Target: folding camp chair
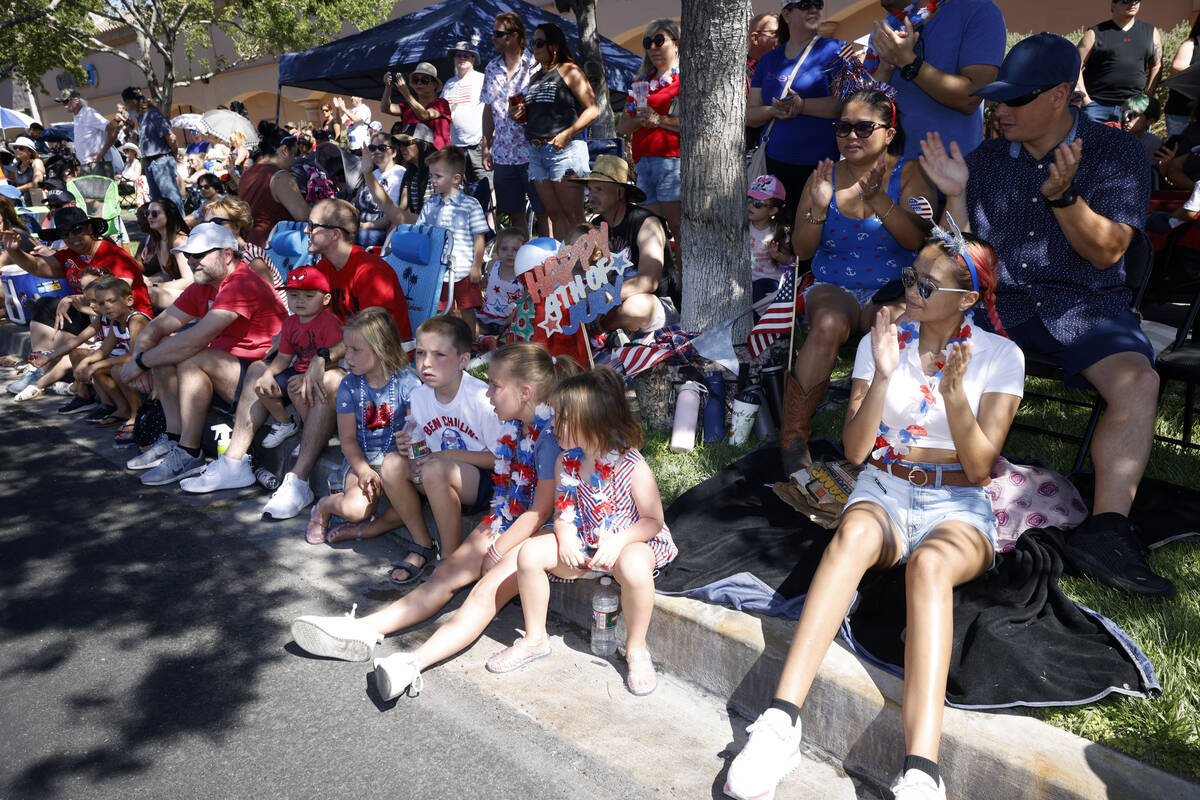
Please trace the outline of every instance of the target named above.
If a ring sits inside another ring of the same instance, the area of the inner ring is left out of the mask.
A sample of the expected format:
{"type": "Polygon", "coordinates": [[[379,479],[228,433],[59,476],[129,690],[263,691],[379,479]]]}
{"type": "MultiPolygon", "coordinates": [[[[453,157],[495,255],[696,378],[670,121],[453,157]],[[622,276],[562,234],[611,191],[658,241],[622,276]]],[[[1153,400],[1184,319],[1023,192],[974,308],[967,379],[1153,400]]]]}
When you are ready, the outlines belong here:
{"type": "Polygon", "coordinates": [[[451,283],[450,258],[453,242],[448,230],[439,226],[399,224],[389,236],[383,257],[395,271],[406,297],[411,328],[415,332],[424,321],[438,313],[439,300],[448,294],[447,309],[453,298],[453,288],[451,283]]]}
{"type": "Polygon", "coordinates": [[[130,239],[121,216],[120,196],[118,186],[115,180],[99,175],[87,175],[74,178],[67,182],[67,189],[75,199],[77,206],[85,210],[89,216],[102,218],[107,224],[104,235],[120,243],[128,243],[130,239]]]}
{"type": "Polygon", "coordinates": [[[286,279],[289,272],[301,266],[305,266],[315,263],[315,258],[308,250],[308,235],[305,231],[306,222],[286,220],[277,223],[269,234],[266,250],[268,255],[272,259],[282,278],[286,279]]]}

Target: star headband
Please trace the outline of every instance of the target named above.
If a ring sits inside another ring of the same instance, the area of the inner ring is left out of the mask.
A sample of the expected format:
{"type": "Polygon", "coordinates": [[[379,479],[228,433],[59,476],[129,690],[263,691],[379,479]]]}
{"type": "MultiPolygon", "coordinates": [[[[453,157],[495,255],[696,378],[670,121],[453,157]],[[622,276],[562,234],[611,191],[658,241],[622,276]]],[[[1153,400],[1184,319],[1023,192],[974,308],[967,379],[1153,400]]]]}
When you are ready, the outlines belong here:
{"type": "MultiPolygon", "coordinates": [[[[947,228],[936,225],[933,226],[931,233],[933,237],[940,239],[951,253],[961,258],[966,266],[971,278],[972,290],[978,292],[980,288],[976,266],[967,251],[967,243],[960,228],[947,211],[945,217],[947,228]]],[[[912,198],[909,203],[917,210],[912,198]]]]}

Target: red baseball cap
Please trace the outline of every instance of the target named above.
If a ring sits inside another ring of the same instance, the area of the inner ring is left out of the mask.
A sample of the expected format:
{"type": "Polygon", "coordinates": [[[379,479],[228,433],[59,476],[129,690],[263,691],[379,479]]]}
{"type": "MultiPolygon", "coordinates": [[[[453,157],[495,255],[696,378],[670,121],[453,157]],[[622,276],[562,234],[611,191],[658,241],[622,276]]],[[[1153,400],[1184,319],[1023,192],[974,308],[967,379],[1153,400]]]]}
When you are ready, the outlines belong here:
{"type": "Polygon", "coordinates": [[[331,290],[327,277],[321,271],[311,267],[303,267],[293,270],[288,274],[284,289],[320,291],[328,294],[331,290]]]}

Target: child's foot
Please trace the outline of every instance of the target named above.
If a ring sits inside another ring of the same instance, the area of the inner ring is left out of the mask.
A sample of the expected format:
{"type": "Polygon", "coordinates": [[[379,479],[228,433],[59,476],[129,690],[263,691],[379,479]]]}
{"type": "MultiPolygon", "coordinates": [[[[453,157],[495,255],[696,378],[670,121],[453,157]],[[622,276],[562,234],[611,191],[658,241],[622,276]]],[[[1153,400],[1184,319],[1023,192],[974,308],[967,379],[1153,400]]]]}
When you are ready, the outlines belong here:
{"type": "Polygon", "coordinates": [[[408,691],[410,696],[415,697],[423,690],[423,683],[420,671],[417,667],[414,656],[410,653],[398,652],[384,658],[373,660],[376,688],[384,701],[393,700],[408,691]]]}
{"type": "Polygon", "coordinates": [[[433,548],[425,548],[411,543],[408,553],[401,562],[394,564],[389,576],[390,581],[400,586],[409,586],[417,582],[426,572],[430,564],[430,560],[436,557],[437,551],[433,548]]]}
{"type": "Polygon", "coordinates": [[[340,543],[345,541],[362,540],[364,532],[370,523],[370,520],[356,523],[348,522],[343,523],[329,530],[325,537],[325,541],[330,544],[340,543]]]}
{"type": "Polygon", "coordinates": [[[310,515],[310,519],[306,529],[306,541],[310,544],[320,544],[325,542],[329,524],[330,517],[323,515],[317,507],[314,507],[310,515]]]}
{"type": "Polygon", "coordinates": [[[349,661],[365,661],[371,658],[375,645],[384,639],[382,634],[354,617],[356,604],[349,614],[337,617],[303,616],[294,621],[291,628],[294,641],[305,651],[315,655],[349,661]]]}
{"type": "Polygon", "coordinates": [[[658,676],[648,650],[644,649],[638,652],[628,651],[626,657],[628,668],[626,683],[629,690],[634,696],[645,696],[655,691],[658,683],[658,676]]]}
{"type": "Polygon", "coordinates": [[[491,656],[486,663],[486,670],[495,673],[507,673],[518,669],[534,661],[547,657],[551,654],[551,647],[548,639],[537,645],[531,646],[524,637],[517,639],[514,645],[491,656]]]}

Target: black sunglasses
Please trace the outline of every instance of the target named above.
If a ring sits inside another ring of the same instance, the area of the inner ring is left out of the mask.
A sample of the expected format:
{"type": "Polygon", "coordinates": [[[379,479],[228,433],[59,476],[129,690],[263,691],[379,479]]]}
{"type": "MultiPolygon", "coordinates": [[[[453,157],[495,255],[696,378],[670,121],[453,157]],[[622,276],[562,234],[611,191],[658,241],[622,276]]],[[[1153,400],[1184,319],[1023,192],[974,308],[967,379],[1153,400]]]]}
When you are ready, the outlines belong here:
{"type": "Polygon", "coordinates": [[[493,38],[500,39],[505,39],[509,37],[517,34],[517,30],[494,30],[492,34],[493,38]]]}
{"type": "Polygon", "coordinates": [[[147,218],[153,219],[164,215],[164,212],[158,211],[147,211],[146,214],[147,218]]]}
{"type": "Polygon", "coordinates": [[[210,249],[197,253],[184,253],[185,257],[188,261],[200,261],[212,252],[223,249],[221,248],[210,248],[210,249]]]}
{"type": "Polygon", "coordinates": [[[547,40],[544,38],[535,38],[530,41],[530,47],[534,49],[545,47],[547,44],[547,40]]]}
{"type": "Polygon", "coordinates": [[[310,222],[312,221],[306,223],[305,231],[308,233],[312,233],[316,229],[340,230],[348,236],[351,234],[341,226],[329,224],[310,222]]]}
{"type": "Polygon", "coordinates": [[[77,235],[85,233],[89,234],[93,233],[92,226],[88,223],[80,223],[67,228],[58,229],[60,236],[77,235]]]}
{"type": "Polygon", "coordinates": [[[384,144],[370,144],[365,148],[370,152],[382,152],[386,151],[390,149],[390,145],[384,144]]]}
{"type": "Polygon", "coordinates": [[[419,74],[410,77],[410,82],[416,85],[421,85],[435,82],[435,79],[427,75],[419,74]]]}
{"type": "Polygon", "coordinates": [[[661,48],[669,38],[665,34],[660,32],[653,37],[644,37],[642,41],[643,49],[647,50],[652,47],[661,48]]]}
{"type": "Polygon", "coordinates": [[[876,128],[882,128],[886,129],[890,126],[884,123],[866,121],[854,122],[839,121],[832,122],[835,131],[835,135],[839,138],[848,138],[852,131],[856,137],[860,139],[864,139],[868,138],[872,135],[876,128]]]}
{"type": "Polygon", "coordinates": [[[767,207],[778,207],[771,201],[766,201],[754,198],[747,198],[748,205],[756,209],[767,207]]]}
{"type": "Polygon", "coordinates": [[[1019,97],[1008,100],[999,101],[1011,108],[1024,106],[1030,103],[1042,94],[1054,88],[1057,84],[1039,88],[1019,97]]]}
{"type": "Polygon", "coordinates": [[[228,218],[220,217],[212,217],[208,219],[207,218],[206,222],[218,224],[223,225],[229,225],[235,221],[228,218]]]}
{"type": "Polygon", "coordinates": [[[812,10],[823,10],[824,6],[823,0],[799,0],[799,2],[786,4],[783,8],[784,12],[798,9],[803,11],[812,10]]]}
{"type": "Polygon", "coordinates": [[[918,276],[913,267],[905,267],[901,273],[901,279],[903,286],[907,289],[916,286],[918,293],[922,299],[928,300],[935,292],[940,291],[962,293],[968,293],[972,290],[953,288],[939,287],[928,278],[918,276]]]}

